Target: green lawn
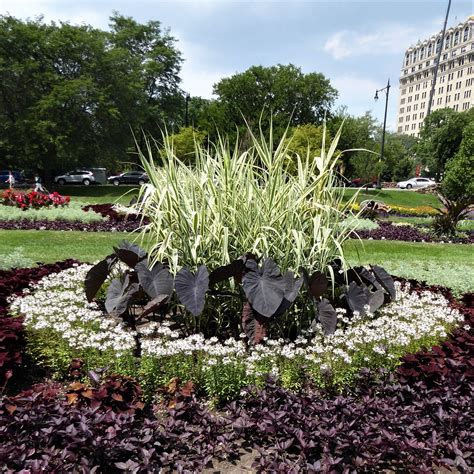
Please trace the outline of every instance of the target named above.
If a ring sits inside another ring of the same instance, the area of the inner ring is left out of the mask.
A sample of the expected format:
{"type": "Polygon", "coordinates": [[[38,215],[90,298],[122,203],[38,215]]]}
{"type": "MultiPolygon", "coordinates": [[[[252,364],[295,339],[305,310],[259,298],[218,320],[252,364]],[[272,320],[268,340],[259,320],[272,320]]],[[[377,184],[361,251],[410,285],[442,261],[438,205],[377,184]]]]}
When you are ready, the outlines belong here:
{"type": "MultiPolygon", "coordinates": [[[[129,202],[133,194],[123,195],[138,188],[135,186],[130,186],[126,185],[122,186],[105,185],[89,186],[58,186],[52,189],[57,191],[62,194],[70,196],[84,202],[91,203],[109,203],[118,201],[124,204],[129,202]]],[[[439,201],[435,196],[428,194],[422,194],[411,191],[403,190],[389,190],[365,189],[360,191],[357,198],[358,202],[369,199],[373,199],[380,200],[391,206],[396,205],[407,207],[428,206],[439,206],[439,201]]],[[[359,190],[348,187],[344,193],[347,199],[359,190]]]]}
{"type": "Polygon", "coordinates": [[[130,201],[133,195],[138,193],[133,191],[138,189],[138,186],[120,185],[122,186],[106,185],[93,185],[89,186],[71,185],[61,186],[51,187],[51,191],[58,191],[60,194],[70,196],[73,200],[77,200],[89,204],[112,203],[119,202],[122,204],[128,204],[130,201]]]}
{"type": "MultiPolygon", "coordinates": [[[[429,194],[423,194],[407,190],[392,190],[364,189],[359,192],[357,199],[358,202],[370,199],[373,199],[381,201],[390,206],[416,207],[421,206],[434,206],[439,207],[439,201],[436,196],[429,194]]],[[[359,189],[345,189],[345,196],[347,199],[355,194],[359,189]]]]}
{"type": "MultiPolygon", "coordinates": [[[[347,257],[351,264],[381,264],[391,273],[405,277],[425,280],[432,284],[437,284],[451,287],[457,293],[474,290],[474,254],[470,245],[396,242],[388,241],[365,241],[361,242],[353,240],[346,243],[345,248],[347,257]]],[[[52,262],[72,258],[87,262],[92,262],[100,259],[109,254],[113,245],[124,239],[132,239],[133,235],[122,233],[101,233],[42,231],[0,231],[0,260],[5,259],[21,247],[21,256],[33,262],[52,262]]]]}

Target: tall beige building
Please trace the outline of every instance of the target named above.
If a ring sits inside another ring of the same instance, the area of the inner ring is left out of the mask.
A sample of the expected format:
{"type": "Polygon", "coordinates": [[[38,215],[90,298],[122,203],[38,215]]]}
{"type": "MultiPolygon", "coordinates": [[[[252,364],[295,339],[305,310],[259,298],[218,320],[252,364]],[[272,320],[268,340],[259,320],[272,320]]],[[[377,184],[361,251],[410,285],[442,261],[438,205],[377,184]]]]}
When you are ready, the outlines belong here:
{"type": "MultiPolygon", "coordinates": [[[[466,21],[446,30],[431,110],[449,107],[457,111],[462,111],[474,107],[474,15],[469,17],[466,21]]],[[[427,112],[430,92],[434,76],[434,68],[441,43],[442,31],[435,35],[410,47],[406,51],[399,81],[399,95],[397,119],[397,131],[401,133],[418,136],[427,112]]]]}

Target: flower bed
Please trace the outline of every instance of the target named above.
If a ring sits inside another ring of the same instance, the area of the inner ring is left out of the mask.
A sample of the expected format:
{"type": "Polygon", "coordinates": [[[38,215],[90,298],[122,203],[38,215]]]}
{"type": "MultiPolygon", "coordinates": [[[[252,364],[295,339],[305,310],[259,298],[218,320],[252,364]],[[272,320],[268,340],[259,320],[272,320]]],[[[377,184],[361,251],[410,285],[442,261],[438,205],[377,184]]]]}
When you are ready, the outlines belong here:
{"type": "Polygon", "coordinates": [[[135,214],[117,212],[112,204],[86,205],[72,213],[68,208],[68,213],[51,213],[48,215],[46,210],[39,210],[40,214],[33,214],[32,211],[24,211],[31,214],[7,216],[3,219],[0,212],[0,229],[7,230],[50,230],[73,231],[102,232],[130,232],[136,230],[142,224],[147,224],[146,220],[135,214]]]}
{"type": "MultiPolygon", "coordinates": [[[[457,330],[451,339],[432,350],[408,355],[397,373],[384,382],[375,383],[368,372],[359,375],[357,389],[350,395],[328,397],[327,393],[309,389],[299,393],[286,390],[270,381],[262,390],[249,389],[220,412],[210,412],[189,393],[177,392],[168,410],[155,406],[154,411],[137,409],[136,395],[124,396],[123,379],[112,379],[93,389],[76,384],[64,389],[56,384],[34,386],[31,390],[0,401],[0,461],[7,469],[43,471],[84,469],[104,471],[133,469],[137,472],[165,469],[199,472],[206,468],[223,471],[241,467],[261,472],[371,471],[432,472],[442,467],[468,473],[473,470],[472,445],[474,420],[471,407],[473,376],[471,354],[473,338],[474,315],[471,300],[471,308],[458,307],[466,317],[465,326],[457,330]]],[[[414,292],[426,291],[413,283],[414,292]]]]}
{"type": "Polygon", "coordinates": [[[443,296],[435,293],[410,293],[410,288],[397,283],[397,300],[379,309],[376,315],[356,316],[349,320],[347,309],[337,308],[338,321],[335,333],[326,337],[319,326],[290,342],[282,339],[267,339],[264,344],[250,346],[242,339],[229,338],[221,341],[216,337],[206,339],[200,334],[184,335],[168,321],[149,323],[136,330],[141,334],[141,357],[135,357],[137,332],[125,326],[121,320],[105,314],[96,302],[89,303],[84,293],[83,281],[92,266],[81,265],[44,278],[23,295],[14,299],[11,305],[11,312],[25,315],[25,324],[28,330],[31,354],[62,377],[68,372],[70,359],[81,358],[89,369],[108,366],[110,370],[127,375],[137,375],[146,392],[150,394],[173,376],[191,380],[208,396],[222,400],[234,397],[247,384],[261,385],[269,373],[278,376],[285,387],[298,388],[310,379],[316,386],[342,388],[354,380],[362,367],[394,369],[403,355],[437,343],[446,338],[451,329],[461,321],[462,316],[456,309],[451,309],[443,296]]]}
{"type": "Polygon", "coordinates": [[[52,206],[56,207],[61,206],[67,206],[70,201],[70,196],[61,196],[59,193],[55,192],[47,194],[31,191],[27,193],[15,191],[11,189],[8,189],[3,192],[1,197],[4,205],[15,206],[23,210],[31,208],[38,209],[52,206]]]}
{"type": "Polygon", "coordinates": [[[392,240],[414,242],[428,242],[463,243],[470,244],[474,243],[474,232],[468,232],[466,237],[452,237],[443,239],[411,225],[396,225],[386,222],[378,222],[379,226],[377,229],[371,230],[358,230],[357,235],[363,239],[386,240],[392,240]]]}

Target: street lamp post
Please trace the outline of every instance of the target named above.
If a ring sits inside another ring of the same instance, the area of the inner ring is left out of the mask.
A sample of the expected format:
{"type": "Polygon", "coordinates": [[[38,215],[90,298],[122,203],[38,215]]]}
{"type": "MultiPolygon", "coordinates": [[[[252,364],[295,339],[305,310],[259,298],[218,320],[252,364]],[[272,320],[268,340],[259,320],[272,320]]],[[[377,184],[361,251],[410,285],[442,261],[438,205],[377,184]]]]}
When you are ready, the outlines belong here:
{"type": "MultiPolygon", "coordinates": [[[[390,80],[388,79],[386,87],[381,89],[376,90],[374,98],[376,102],[378,99],[378,93],[384,91],[385,91],[386,97],[385,108],[383,128],[382,137],[381,151],[380,155],[379,162],[383,162],[384,152],[385,137],[386,125],[387,113],[389,93],[390,87],[390,80]]],[[[379,169],[377,177],[377,188],[380,189],[381,187],[381,174],[379,169]]]]}
{"type": "Polygon", "coordinates": [[[185,127],[188,127],[189,125],[189,108],[190,94],[188,93],[186,93],[185,98],[185,127]]]}

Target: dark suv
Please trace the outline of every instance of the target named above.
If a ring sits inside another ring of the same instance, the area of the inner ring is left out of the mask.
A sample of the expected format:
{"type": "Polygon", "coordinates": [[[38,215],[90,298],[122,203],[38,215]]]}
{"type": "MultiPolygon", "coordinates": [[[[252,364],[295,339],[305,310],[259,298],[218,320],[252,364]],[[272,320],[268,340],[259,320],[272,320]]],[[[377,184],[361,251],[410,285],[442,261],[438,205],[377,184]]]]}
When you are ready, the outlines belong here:
{"type": "Polygon", "coordinates": [[[112,176],[108,178],[108,182],[115,185],[126,184],[134,184],[143,185],[149,181],[148,175],[146,173],[139,171],[135,171],[131,172],[127,172],[116,176],[112,176]]]}

